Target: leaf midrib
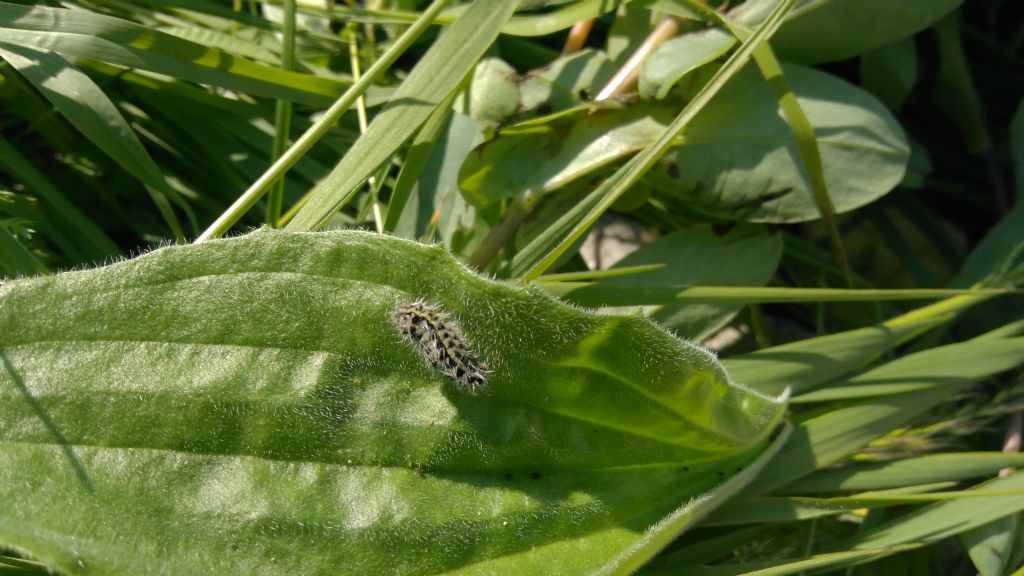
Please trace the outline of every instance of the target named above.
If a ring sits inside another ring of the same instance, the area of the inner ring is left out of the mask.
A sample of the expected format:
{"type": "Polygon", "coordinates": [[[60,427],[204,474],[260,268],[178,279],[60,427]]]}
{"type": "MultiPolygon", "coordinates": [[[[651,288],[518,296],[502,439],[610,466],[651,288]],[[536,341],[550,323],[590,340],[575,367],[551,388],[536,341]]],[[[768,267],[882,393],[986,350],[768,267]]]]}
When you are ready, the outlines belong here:
{"type": "MultiPolygon", "coordinates": [[[[345,457],[345,461],[319,460],[298,457],[276,458],[253,453],[218,451],[197,451],[167,446],[163,447],[145,445],[93,443],[80,441],[65,443],[55,441],[1,438],[0,445],[31,446],[45,446],[120,451],[130,452],[134,451],[181,454],[199,457],[249,459],[274,463],[296,463],[343,468],[347,467],[396,470],[413,473],[415,468],[407,463],[365,462],[345,457]]],[[[640,470],[664,470],[715,462],[719,458],[710,457],[690,459],[678,462],[663,461],[640,464],[591,467],[576,466],[564,469],[541,466],[533,466],[522,468],[504,466],[492,469],[479,469],[447,468],[434,464],[425,465],[424,476],[456,481],[448,476],[479,476],[492,479],[497,475],[507,472],[531,473],[538,472],[548,475],[571,473],[600,473],[605,474],[628,473],[640,470]]]]}

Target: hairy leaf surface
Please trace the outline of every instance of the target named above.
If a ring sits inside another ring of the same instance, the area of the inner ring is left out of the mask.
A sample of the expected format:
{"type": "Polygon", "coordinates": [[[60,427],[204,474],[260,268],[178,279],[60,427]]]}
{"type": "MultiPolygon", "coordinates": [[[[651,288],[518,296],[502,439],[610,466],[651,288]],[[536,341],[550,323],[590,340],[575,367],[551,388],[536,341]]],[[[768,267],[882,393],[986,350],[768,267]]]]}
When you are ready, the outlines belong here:
{"type": "Polygon", "coordinates": [[[366,232],[285,233],[263,230],[243,237],[167,248],[113,266],[9,283],[0,288],[0,502],[0,545],[13,546],[66,573],[135,574],[607,573],[626,573],[754,476],[782,415],[784,404],[732,383],[711,354],[679,340],[639,317],[599,316],[558,303],[538,290],[488,281],[469,271],[442,249],[366,232]],[[396,308],[421,300],[447,314],[448,328],[489,370],[482,392],[471,396],[424,360],[424,354],[391,325],[396,308]]]}

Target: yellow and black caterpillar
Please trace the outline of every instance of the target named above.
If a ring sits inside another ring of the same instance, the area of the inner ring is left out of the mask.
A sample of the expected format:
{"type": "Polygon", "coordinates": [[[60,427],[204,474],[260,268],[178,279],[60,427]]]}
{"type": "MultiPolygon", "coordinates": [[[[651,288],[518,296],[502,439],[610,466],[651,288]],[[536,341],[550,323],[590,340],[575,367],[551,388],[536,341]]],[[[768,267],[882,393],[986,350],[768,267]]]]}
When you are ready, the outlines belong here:
{"type": "Polygon", "coordinates": [[[391,315],[391,323],[400,334],[417,349],[429,365],[452,379],[462,390],[471,394],[477,394],[485,387],[490,371],[486,364],[478,359],[466,340],[457,322],[453,317],[436,306],[429,305],[422,301],[417,301],[411,304],[399,306],[391,315]]]}

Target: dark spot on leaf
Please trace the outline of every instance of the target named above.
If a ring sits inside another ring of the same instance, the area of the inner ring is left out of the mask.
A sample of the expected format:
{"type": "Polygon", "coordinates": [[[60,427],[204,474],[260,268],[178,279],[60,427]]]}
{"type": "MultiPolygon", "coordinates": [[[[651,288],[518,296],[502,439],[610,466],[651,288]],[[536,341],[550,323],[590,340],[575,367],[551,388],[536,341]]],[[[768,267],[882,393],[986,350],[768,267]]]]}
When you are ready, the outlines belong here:
{"type": "Polygon", "coordinates": [[[690,471],[690,467],[686,466],[685,465],[682,469],[683,473],[688,472],[690,471]]]}
{"type": "Polygon", "coordinates": [[[578,98],[583,101],[590,101],[591,97],[589,90],[585,88],[581,88],[577,94],[578,98]]]}
{"type": "Polygon", "coordinates": [[[774,190],[765,190],[752,197],[740,202],[735,206],[740,209],[755,209],[760,207],[767,203],[783,197],[793,191],[793,187],[786,187],[774,190]]]}
{"type": "Polygon", "coordinates": [[[793,187],[785,187],[780,189],[772,191],[768,191],[767,193],[761,195],[759,199],[763,202],[766,202],[780,198],[788,194],[793,191],[793,187]]]}
{"type": "Polygon", "coordinates": [[[713,224],[711,228],[712,233],[718,236],[723,236],[727,234],[733,228],[734,224],[730,223],[719,223],[717,224],[713,224]]]}
{"type": "Polygon", "coordinates": [[[678,164],[675,162],[669,162],[667,167],[667,171],[669,178],[674,179],[678,179],[680,175],[678,164]]]}
{"type": "Polygon", "coordinates": [[[546,102],[539,105],[536,109],[536,116],[544,116],[550,114],[552,111],[552,106],[546,102]]]}
{"type": "Polygon", "coordinates": [[[510,472],[506,472],[504,475],[504,479],[507,481],[511,481],[514,479],[514,475],[510,472]]]}
{"type": "Polygon", "coordinates": [[[530,474],[531,479],[535,480],[539,480],[541,477],[540,473],[535,471],[530,474]]]}

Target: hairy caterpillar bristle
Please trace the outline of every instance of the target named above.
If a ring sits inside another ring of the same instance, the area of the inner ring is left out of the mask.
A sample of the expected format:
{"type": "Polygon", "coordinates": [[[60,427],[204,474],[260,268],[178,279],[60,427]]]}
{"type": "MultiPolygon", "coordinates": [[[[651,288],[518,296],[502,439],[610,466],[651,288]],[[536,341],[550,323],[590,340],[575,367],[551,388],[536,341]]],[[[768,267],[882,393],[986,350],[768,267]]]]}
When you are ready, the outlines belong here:
{"type": "Polygon", "coordinates": [[[391,323],[399,333],[419,352],[421,356],[431,367],[452,379],[462,390],[472,394],[477,394],[485,387],[490,371],[486,364],[478,359],[466,340],[457,321],[453,317],[436,306],[429,305],[422,301],[417,301],[410,304],[402,305],[395,309],[391,316],[391,323]]]}

